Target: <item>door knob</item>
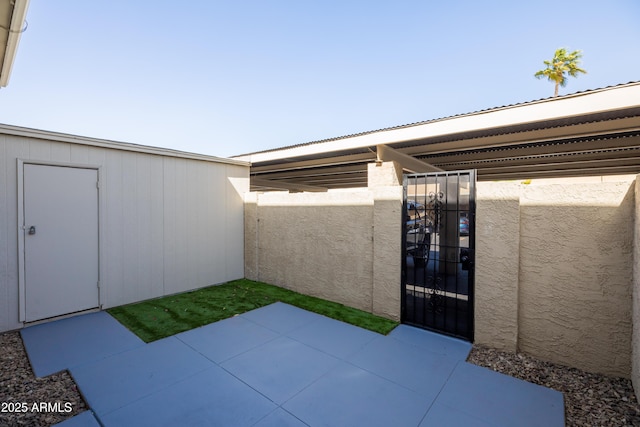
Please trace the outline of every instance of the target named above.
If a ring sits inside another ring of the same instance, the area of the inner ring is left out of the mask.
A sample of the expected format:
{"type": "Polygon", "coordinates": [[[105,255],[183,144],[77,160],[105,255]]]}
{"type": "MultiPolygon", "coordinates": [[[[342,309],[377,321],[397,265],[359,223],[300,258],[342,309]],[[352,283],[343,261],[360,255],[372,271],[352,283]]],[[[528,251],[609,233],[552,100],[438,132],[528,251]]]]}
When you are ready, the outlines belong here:
{"type": "Polygon", "coordinates": [[[30,226],[28,232],[29,235],[35,235],[36,233],[36,227],[34,226],[30,226]]]}

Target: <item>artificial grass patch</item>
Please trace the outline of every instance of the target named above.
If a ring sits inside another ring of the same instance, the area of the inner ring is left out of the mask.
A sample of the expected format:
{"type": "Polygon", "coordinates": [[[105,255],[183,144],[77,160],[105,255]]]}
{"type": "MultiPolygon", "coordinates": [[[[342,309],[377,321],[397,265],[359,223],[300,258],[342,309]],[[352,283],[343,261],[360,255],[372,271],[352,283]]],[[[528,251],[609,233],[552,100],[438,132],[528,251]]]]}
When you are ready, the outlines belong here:
{"type": "Polygon", "coordinates": [[[113,308],[107,310],[110,314],[147,343],[239,314],[279,301],[386,335],[399,324],[398,323],[351,307],[298,293],[282,288],[264,283],[242,279],[185,293],[113,308]]]}

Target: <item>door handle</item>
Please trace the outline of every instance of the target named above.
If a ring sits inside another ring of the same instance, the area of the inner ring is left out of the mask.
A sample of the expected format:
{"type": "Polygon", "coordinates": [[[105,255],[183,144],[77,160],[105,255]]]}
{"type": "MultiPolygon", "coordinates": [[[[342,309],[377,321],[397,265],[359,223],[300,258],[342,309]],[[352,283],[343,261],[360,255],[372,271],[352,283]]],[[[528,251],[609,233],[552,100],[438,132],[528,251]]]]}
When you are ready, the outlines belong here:
{"type": "Polygon", "coordinates": [[[34,226],[30,226],[28,230],[28,234],[31,235],[35,235],[36,233],[36,227],[34,226]]]}

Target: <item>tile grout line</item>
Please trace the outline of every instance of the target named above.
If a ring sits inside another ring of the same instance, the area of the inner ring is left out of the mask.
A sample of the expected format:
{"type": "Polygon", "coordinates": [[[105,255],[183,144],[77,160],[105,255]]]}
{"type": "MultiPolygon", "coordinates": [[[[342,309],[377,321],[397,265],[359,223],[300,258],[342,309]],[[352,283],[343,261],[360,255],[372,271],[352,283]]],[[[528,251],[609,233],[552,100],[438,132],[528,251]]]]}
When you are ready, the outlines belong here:
{"type": "Polygon", "coordinates": [[[429,406],[427,410],[421,419],[417,426],[418,426],[423,422],[425,418],[429,413],[433,406],[436,402],[440,396],[440,395],[448,383],[448,382],[456,369],[460,366],[461,363],[465,363],[465,361],[463,360],[459,360],[450,372],[439,391],[438,392],[429,406]]]}

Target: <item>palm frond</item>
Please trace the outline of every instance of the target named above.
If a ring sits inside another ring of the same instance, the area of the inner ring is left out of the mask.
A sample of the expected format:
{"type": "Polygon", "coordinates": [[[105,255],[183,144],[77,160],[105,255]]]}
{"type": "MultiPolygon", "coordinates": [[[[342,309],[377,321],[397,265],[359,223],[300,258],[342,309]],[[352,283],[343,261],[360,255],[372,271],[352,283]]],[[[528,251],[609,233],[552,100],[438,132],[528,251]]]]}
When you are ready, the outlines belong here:
{"type": "Polygon", "coordinates": [[[545,77],[550,81],[552,81],[557,85],[565,87],[567,83],[567,75],[573,77],[577,77],[579,73],[586,74],[586,71],[578,67],[582,54],[581,50],[576,50],[568,53],[566,48],[557,48],[554,54],[554,57],[550,60],[544,60],[543,62],[546,66],[546,68],[535,73],[534,77],[541,79],[545,77]]]}

